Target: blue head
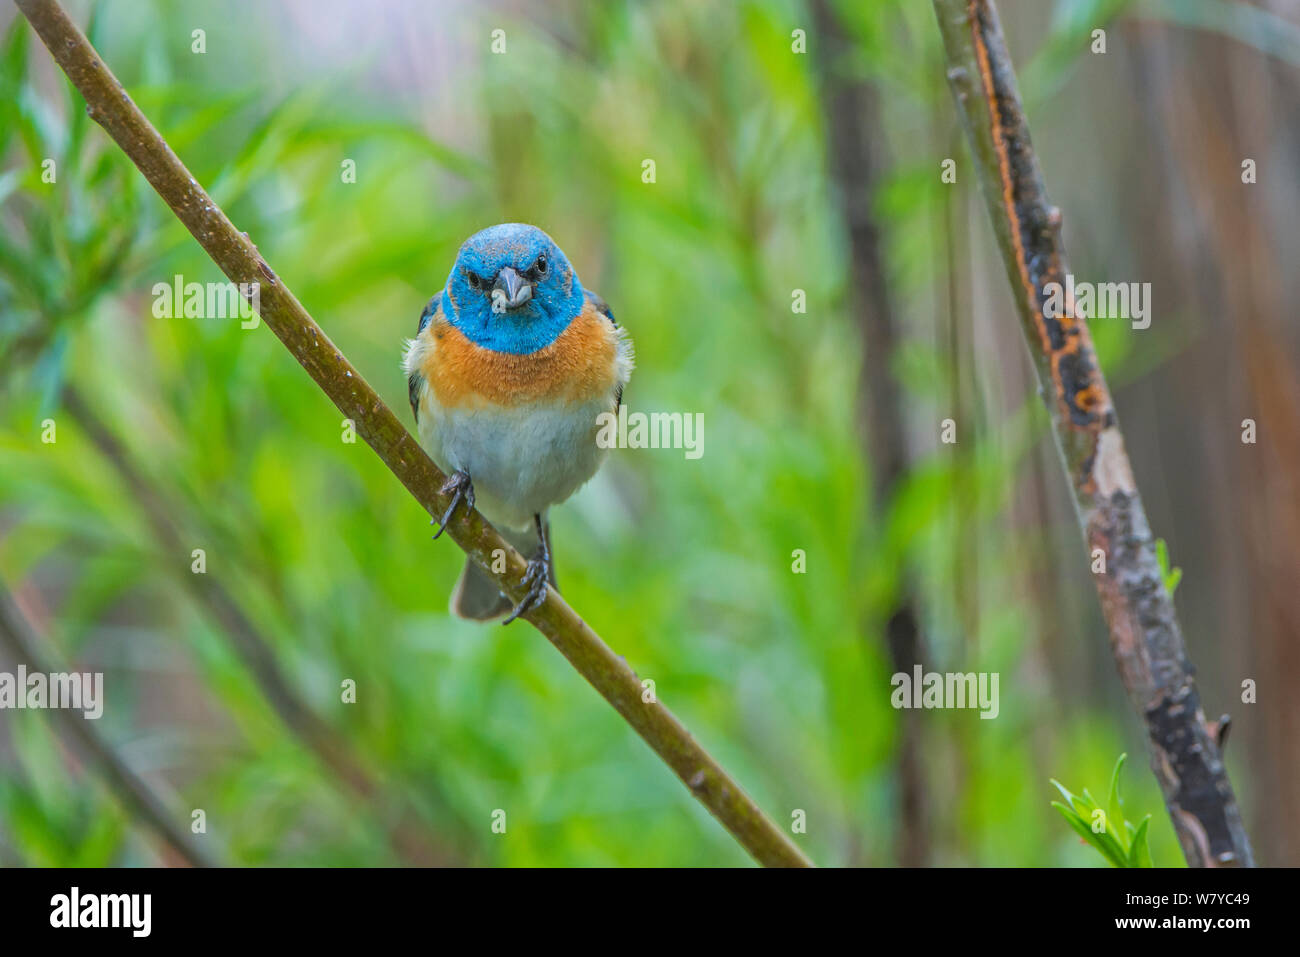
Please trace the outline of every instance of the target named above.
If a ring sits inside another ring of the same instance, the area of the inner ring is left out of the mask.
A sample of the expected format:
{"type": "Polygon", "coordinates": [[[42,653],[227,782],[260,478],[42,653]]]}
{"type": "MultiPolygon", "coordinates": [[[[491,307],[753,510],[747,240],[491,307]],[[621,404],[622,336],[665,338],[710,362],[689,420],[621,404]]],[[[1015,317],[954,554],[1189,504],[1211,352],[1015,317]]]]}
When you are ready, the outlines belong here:
{"type": "Polygon", "coordinates": [[[443,311],[448,320],[476,344],[494,351],[515,354],[530,354],[554,342],[584,307],[584,290],[565,255],[545,232],[530,225],[510,223],[490,227],[471,236],[460,249],[442,296],[443,311]]]}

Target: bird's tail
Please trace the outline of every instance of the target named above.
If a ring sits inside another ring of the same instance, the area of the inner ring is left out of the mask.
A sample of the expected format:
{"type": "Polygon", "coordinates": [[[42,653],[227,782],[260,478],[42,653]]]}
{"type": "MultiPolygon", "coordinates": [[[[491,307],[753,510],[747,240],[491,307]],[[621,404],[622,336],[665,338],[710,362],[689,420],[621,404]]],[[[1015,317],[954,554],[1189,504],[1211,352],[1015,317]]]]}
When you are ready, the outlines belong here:
{"type": "MultiPolygon", "coordinates": [[[[468,557],[465,566],[452,594],[450,608],[453,614],[466,619],[481,621],[490,621],[504,616],[512,610],[513,602],[501,592],[495,581],[468,557]]],[[[538,546],[536,534],[532,530],[516,531],[502,528],[498,529],[504,538],[528,559],[536,553],[538,546]]],[[[558,592],[553,556],[547,571],[549,585],[558,592]]]]}

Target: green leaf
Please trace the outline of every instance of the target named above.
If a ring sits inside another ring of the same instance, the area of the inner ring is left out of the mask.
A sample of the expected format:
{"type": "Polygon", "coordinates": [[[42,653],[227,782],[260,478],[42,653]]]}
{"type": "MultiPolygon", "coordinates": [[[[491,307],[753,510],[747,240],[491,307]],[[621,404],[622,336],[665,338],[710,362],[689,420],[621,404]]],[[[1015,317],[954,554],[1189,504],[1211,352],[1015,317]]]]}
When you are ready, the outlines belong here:
{"type": "Polygon", "coordinates": [[[1060,802],[1052,801],[1051,806],[1057,809],[1074,830],[1088,843],[1092,845],[1094,836],[1087,824],[1077,813],[1060,802]]]}
{"type": "Polygon", "coordinates": [[[26,73],[28,56],[30,29],[24,18],[14,18],[4,44],[3,52],[0,52],[0,75],[8,90],[11,83],[12,90],[16,90],[26,73]]]}
{"type": "Polygon", "coordinates": [[[1155,543],[1156,557],[1166,589],[1172,599],[1176,589],[1182,578],[1182,571],[1179,567],[1171,569],[1169,559],[1167,544],[1164,539],[1157,539],[1155,543]]]}
{"type": "Polygon", "coordinates": [[[1183,574],[1181,568],[1174,568],[1166,581],[1166,586],[1172,598],[1172,596],[1181,580],[1183,574]]]}
{"type": "Polygon", "coordinates": [[[19,120],[18,101],[26,79],[30,29],[24,17],[16,17],[11,24],[0,55],[0,157],[7,152],[12,133],[16,130],[19,120]]]}
{"type": "Polygon", "coordinates": [[[1139,824],[1133,836],[1129,852],[1128,866],[1136,868],[1150,868],[1154,866],[1150,854],[1148,843],[1148,827],[1152,816],[1147,815],[1139,824]]]}
{"type": "Polygon", "coordinates": [[[1082,793],[1083,798],[1086,800],[1089,814],[1090,817],[1092,811],[1102,806],[1091,794],[1089,790],[1085,788],[1082,793]]]}
{"type": "Polygon", "coordinates": [[[1083,796],[1073,794],[1066,789],[1057,782],[1053,781],[1061,792],[1066,798],[1071,808],[1082,817],[1086,819],[1095,807],[1095,802],[1092,802],[1085,791],[1083,796]]]}
{"type": "Polygon", "coordinates": [[[1098,848],[1112,865],[1119,868],[1124,868],[1128,866],[1128,860],[1127,853],[1113,835],[1109,831],[1095,835],[1096,840],[1094,845],[1098,848]]]}
{"type": "Polygon", "coordinates": [[[1067,806],[1072,807],[1075,799],[1074,795],[1058,781],[1054,779],[1050,779],[1050,783],[1061,793],[1067,803],[1067,806]]]}
{"type": "Polygon", "coordinates": [[[1127,867],[1126,858],[1112,837],[1105,832],[1098,834],[1093,832],[1089,820],[1068,809],[1059,802],[1051,802],[1081,838],[1103,855],[1113,867],[1127,867]]]}
{"type": "Polygon", "coordinates": [[[1126,841],[1125,821],[1119,789],[1119,780],[1121,772],[1127,757],[1127,753],[1121,753],[1113,769],[1107,806],[1107,822],[1108,828],[1119,843],[1123,848],[1126,841]]]}

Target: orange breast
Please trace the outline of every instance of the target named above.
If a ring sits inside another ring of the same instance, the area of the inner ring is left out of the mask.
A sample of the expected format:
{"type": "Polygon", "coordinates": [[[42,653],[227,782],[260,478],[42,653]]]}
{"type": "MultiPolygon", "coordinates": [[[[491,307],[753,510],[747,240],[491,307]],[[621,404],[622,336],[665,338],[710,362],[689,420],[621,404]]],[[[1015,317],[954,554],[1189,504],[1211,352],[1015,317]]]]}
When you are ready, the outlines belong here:
{"type": "Polygon", "coordinates": [[[518,355],[495,352],[478,346],[439,313],[422,334],[433,338],[421,368],[438,404],[448,409],[482,402],[510,406],[540,400],[586,402],[611,393],[615,386],[617,341],[612,324],[588,305],[553,343],[532,354],[518,355]]]}

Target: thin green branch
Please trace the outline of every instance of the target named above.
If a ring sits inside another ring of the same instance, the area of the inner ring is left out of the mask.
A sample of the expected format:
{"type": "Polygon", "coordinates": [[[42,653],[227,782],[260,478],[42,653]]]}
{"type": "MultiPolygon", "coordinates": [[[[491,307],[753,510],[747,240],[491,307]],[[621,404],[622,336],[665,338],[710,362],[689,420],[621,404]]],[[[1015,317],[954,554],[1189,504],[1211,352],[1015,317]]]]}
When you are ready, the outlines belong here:
{"type": "Polygon", "coordinates": [[[992,0],[933,0],[945,46],[949,79],[1012,291],[1081,523],[1116,662],[1133,707],[1146,726],[1148,755],[1187,860],[1190,866],[1252,866],[1253,856],[1215,734],[1206,721],[1171,597],[1166,588],[1113,403],[1094,350],[1085,317],[1077,315],[1072,302],[1050,309],[1051,285],[1064,289],[1069,269],[1061,243],[1061,213],[1049,204],[1012,68],[992,0]]]}
{"type": "MultiPolygon", "coordinates": [[[[59,731],[84,757],[88,758],[122,805],[158,834],[183,860],[196,867],[214,867],[218,863],[173,817],[162,798],[129,766],[97,729],[94,723],[75,710],[52,708],[47,710],[59,731]]],[[[4,584],[0,582],[0,645],[7,647],[18,661],[27,665],[31,672],[49,674],[65,672],[69,669],[57,667],[52,655],[48,654],[36,630],[4,584]]]]}
{"type": "MultiPolygon", "coordinates": [[[[234,227],[145,117],[56,0],[14,0],[54,58],[86,100],[88,113],[118,144],[227,277],[234,283],[259,283],[261,318],[431,517],[441,515],[451,502],[440,490],[446,478],[271,269],[250,239],[234,227]]],[[[642,684],[630,667],[551,589],[546,601],[524,615],[616,710],[759,863],[774,866],[809,866],[811,862],[658,700],[644,701],[642,684]]],[[[476,512],[461,512],[447,532],[516,602],[523,597],[524,559],[476,512]],[[493,551],[506,556],[504,573],[492,572],[493,551]]]]}

